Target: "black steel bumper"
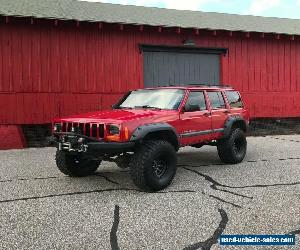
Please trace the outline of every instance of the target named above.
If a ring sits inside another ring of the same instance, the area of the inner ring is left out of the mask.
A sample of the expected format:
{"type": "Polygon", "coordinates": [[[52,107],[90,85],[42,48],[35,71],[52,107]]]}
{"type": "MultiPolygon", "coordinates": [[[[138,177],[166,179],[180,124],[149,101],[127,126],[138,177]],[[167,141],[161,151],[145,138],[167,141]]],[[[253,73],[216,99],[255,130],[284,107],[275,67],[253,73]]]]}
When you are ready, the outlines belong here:
{"type": "MultiPolygon", "coordinates": [[[[84,152],[90,154],[98,154],[96,155],[103,154],[115,154],[132,151],[134,149],[135,143],[136,142],[109,142],[99,141],[93,138],[84,137],[90,141],[84,143],[84,148],[85,148],[84,152]]],[[[79,152],[77,147],[72,147],[74,146],[72,143],[68,142],[64,143],[58,140],[58,138],[54,136],[48,138],[49,144],[55,146],[59,149],[65,149],[74,152],[79,152]]],[[[74,136],[75,134],[68,133],[67,136],[69,135],[74,136]]]]}
{"type": "Polygon", "coordinates": [[[112,154],[126,152],[133,150],[135,143],[133,142],[124,142],[120,143],[116,142],[89,142],[91,143],[87,143],[87,152],[90,153],[112,154]]]}

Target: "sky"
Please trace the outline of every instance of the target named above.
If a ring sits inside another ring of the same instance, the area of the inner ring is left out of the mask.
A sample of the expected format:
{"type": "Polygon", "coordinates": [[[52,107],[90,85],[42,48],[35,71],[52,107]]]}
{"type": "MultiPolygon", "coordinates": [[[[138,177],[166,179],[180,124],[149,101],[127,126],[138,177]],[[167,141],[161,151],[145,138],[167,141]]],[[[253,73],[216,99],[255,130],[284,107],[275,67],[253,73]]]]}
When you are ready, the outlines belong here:
{"type": "Polygon", "coordinates": [[[247,14],[252,15],[273,17],[292,18],[300,19],[300,0],[179,0],[181,1],[175,0],[86,0],[84,1],[101,2],[134,5],[156,7],[185,10],[197,10],[211,12],[231,13],[236,14],[247,14]]]}

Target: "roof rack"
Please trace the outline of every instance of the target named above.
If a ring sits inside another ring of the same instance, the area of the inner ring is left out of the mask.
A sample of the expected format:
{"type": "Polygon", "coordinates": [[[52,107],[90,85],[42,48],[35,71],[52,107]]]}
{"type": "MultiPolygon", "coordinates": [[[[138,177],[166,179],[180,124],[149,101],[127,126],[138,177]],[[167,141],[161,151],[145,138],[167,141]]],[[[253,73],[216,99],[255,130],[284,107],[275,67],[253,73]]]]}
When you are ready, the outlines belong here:
{"type": "Polygon", "coordinates": [[[232,86],[228,85],[216,85],[200,84],[189,84],[185,86],[192,87],[209,87],[224,88],[233,88],[232,86]]]}

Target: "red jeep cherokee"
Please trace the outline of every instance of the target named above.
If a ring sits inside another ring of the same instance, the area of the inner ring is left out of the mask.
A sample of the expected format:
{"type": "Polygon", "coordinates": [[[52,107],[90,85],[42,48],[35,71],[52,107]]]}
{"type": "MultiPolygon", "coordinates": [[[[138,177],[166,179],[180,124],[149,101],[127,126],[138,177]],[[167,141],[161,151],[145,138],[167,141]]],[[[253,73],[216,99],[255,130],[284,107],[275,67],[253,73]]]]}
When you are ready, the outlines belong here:
{"type": "Polygon", "coordinates": [[[232,88],[226,87],[192,86],[194,87],[172,87],[141,89],[128,92],[117,104],[113,106],[113,110],[95,112],[56,119],[53,122],[53,137],[57,145],[56,164],[60,171],[69,176],[84,176],[89,175],[96,171],[102,160],[115,162],[121,168],[129,167],[133,182],[140,188],[146,191],[157,191],[165,188],[171,184],[176,172],[177,158],[176,153],[180,147],[191,146],[199,148],[205,145],[217,146],[219,157],[224,163],[233,164],[240,163],[245,157],[247,146],[245,134],[249,123],[249,115],[243,104],[240,94],[232,88]]]}

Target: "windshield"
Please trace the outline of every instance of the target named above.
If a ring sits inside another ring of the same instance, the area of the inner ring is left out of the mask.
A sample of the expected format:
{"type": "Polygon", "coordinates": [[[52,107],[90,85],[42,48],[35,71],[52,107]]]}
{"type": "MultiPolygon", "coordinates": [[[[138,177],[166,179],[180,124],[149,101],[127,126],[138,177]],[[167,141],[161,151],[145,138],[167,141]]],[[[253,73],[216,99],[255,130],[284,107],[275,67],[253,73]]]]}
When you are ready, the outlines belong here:
{"type": "Polygon", "coordinates": [[[118,108],[148,108],[161,109],[174,110],[178,108],[184,96],[184,90],[180,89],[146,89],[140,90],[132,91],[123,102],[119,104],[118,108]]]}

